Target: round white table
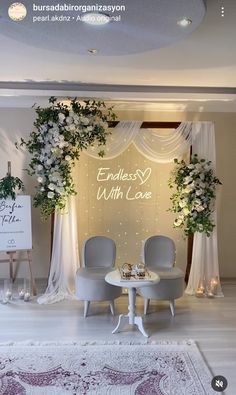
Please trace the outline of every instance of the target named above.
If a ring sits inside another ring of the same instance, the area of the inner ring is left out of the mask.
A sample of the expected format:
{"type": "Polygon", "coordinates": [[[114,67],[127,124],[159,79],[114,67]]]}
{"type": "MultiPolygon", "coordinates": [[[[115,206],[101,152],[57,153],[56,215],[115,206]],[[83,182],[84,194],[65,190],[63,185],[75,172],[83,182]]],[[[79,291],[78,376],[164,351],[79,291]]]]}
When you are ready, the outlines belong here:
{"type": "Polygon", "coordinates": [[[149,337],[148,333],[145,330],[143,326],[143,320],[142,316],[136,316],[135,311],[136,313],[136,292],[137,288],[148,286],[158,283],[160,280],[159,276],[155,273],[149,271],[150,276],[150,280],[146,280],[139,279],[141,280],[129,279],[125,280],[120,277],[119,269],[114,271],[110,272],[106,275],[105,280],[109,284],[121,287],[127,288],[128,290],[129,303],[128,307],[129,313],[126,315],[121,314],[119,317],[118,323],[116,327],[112,332],[113,334],[121,331],[124,326],[127,322],[131,325],[136,325],[140,331],[145,337],[149,337]]]}

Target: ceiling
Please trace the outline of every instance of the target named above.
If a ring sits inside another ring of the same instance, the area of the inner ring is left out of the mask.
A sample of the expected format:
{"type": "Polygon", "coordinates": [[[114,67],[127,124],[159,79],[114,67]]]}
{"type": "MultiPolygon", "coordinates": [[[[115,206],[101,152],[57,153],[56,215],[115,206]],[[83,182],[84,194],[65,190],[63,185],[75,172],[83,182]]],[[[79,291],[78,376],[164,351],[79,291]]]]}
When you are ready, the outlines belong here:
{"type": "MultiPolygon", "coordinates": [[[[82,55],[88,59],[88,49],[97,49],[99,57],[131,55],[161,48],[183,39],[195,30],[201,23],[205,15],[206,8],[203,0],[144,0],[130,0],[126,1],[110,0],[103,0],[99,1],[101,7],[106,9],[109,5],[113,5],[114,11],[108,12],[112,19],[110,23],[102,26],[93,26],[77,19],[84,16],[83,7],[89,8],[92,0],[83,0],[79,8],[78,1],[76,4],[80,11],[74,10],[55,11],[50,8],[57,4],[57,0],[49,2],[47,8],[44,0],[36,1],[32,7],[32,0],[24,0],[24,5],[27,10],[27,15],[22,21],[14,22],[9,18],[8,13],[9,0],[1,0],[2,16],[2,26],[1,33],[18,41],[37,48],[68,54],[82,55]],[[184,17],[191,19],[192,23],[184,28],[176,23],[184,17]],[[58,16],[58,21],[47,20],[54,17],[58,16]]],[[[64,2],[60,1],[62,8],[64,2]]]]}
{"type": "MultiPolygon", "coordinates": [[[[82,22],[74,23],[58,22],[47,24],[47,22],[32,22],[32,17],[43,13],[32,11],[32,0],[24,0],[28,13],[26,19],[20,22],[11,21],[8,17],[7,10],[12,1],[0,0],[0,43],[1,55],[0,70],[0,106],[29,106],[36,101],[41,105],[49,95],[63,96],[96,97],[120,101],[124,106],[126,102],[145,102],[145,106],[165,110],[175,109],[185,111],[194,111],[200,108],[204,111],[236,111],[236,67],[235,32],[236,0],[208,0],[205,7],[203,0],[161,0],[97,1],[98,4],[126,4],[126,9],[121,15],[121,21],[98,27],[86,25],[82,22]],[[193,23],[185,29],[175,23],[183,16],[193,19],[193,23]],[[100,51],[96,54],[91,54],[86,51],[94,47],[100,51]],[[225,16],[221,16],[221,6],[224,6],[225,16]]],[[[38,0],[33,3],[39,5],[47,3],[38,0]]],[[[94,2],[84,0],[82,4],[90,4],[94,2]]],[[[54,5],[60,1],[49,1],[54,5]]]]}

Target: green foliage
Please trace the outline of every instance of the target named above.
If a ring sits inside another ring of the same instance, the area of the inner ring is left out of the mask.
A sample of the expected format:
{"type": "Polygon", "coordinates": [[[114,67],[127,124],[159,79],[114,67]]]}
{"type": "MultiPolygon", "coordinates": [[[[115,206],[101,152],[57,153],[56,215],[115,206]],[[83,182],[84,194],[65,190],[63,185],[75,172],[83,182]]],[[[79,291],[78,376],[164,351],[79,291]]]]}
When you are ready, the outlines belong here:
{"type": "Polygon", "coordinates": [[[169,211],[177,214],[174,223],[174,227],[181,228],[187,236],[196,232],[205,232],[209,237],[215,226],[212,216],[214,209],[216,194],[216,186],[221,183],[215,175],[211,166],[211,162],[204,159],[199,159],[196,154],[192,156],[189,164],[187,164],[183,161],[174,160],[176,166],[171,175],[169,182],[170,188],[175,188],[175,192],[171,195],[172,206],[169,211]]]}
{"type": "Polygon", "coordinates": [[[42,217],[46,220],[56,209],[63,210],[65,207],[67,197],[76,193],[71,173],[76,160],[78,160],[81,152],[92,146],[99,147],[98,156],[103,157],[105,153],[103,147],[105,146],[107,137],[110,133],[108,129],[109,122],[116,118],[112,108],[107,108],[104,102],[91,100],[81,102],[75,98],[69,100],[69,104],[58,102],[55,97],[51,97],[47,108],[35,107],[37,117],[34,123],[34,130],[32,131],[28,140],[21,139],[20,146],[24,146],[32,156],[27,172],[31,175],[36,175],[38,183],[34,200],[34,206],[40,206],[42,217]]]}
{"type": "Polygon", "coordinates": [[[17,191],[24,191],[24,186],[22,181],[17,177],[13,177],[13,176],[8,175],[6,176],[0,180],[0,198],[3,199],[11,198],[11,199],[15,200],[17,191]]]}

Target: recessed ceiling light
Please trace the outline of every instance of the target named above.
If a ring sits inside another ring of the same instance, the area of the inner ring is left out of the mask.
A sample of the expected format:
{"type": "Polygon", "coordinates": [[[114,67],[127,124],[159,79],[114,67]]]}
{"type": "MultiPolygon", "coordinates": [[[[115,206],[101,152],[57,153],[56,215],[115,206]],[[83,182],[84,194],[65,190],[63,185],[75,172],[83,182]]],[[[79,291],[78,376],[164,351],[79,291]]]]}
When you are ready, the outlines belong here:
{"type": "Polygon", "coordinates": [[[97,26],[104,25],[110,22],[110,16],[102,13],[94,13],[90,12],[92,13],[87,13],[83,15],[82,14],[81,20],[86,23],[88,24],[97,26]]]}
{"type": "Polygon", "coordinates": [[[186,27],[190,25],[191,23],[192,25],[192,20],[188,18],[183,18],[179,20],[178,19],[177,24],[180,25],[182,27],[186,27]]]}
{"type": "Polygon", "coordinates": [[[89,51],[88,52],[91,54],[96,54],[100,51],[98,49],[92,48],[87,50],[89,51]]]}

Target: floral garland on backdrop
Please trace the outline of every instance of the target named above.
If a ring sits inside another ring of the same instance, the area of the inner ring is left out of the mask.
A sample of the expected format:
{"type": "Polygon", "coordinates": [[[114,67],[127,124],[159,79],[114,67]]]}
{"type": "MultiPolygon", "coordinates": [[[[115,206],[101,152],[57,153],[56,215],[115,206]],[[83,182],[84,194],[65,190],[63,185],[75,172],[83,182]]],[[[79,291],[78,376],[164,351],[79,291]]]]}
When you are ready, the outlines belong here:
{"type": "MultiPolygon", "coordinates": [[[[78,101],[77,98],[71,99],[68,105],[57,101],[54,96],[49,99],[50,106],[46,108],[37,107],[36,110],[37,117],[34,123],[35,129],[30,135],[28,141],[21,139],[20,146],[25,146],[32,156],[29,166],[27,170],[30,175],[36,175],[38,183],[34,200],[34,207],[41,206],[41,214],[43,219],[47,219],[57,208],[61,210],[65,208],[67,197],[76,194],[75,187],[72,176],[72,169],[81,152],[96,143],[99,146],[105,146],[107,137],[110,133],[108,130],[108,123],[116,118],[111,107],[107,108],[104,102],[100,101],[78,101]]],[[[101,149],[98,155],[104,157],[104,151],[101,149]]]]}
{"type": "Polygon", "coordinates": [[[199,159],[196,154],[191,157],[190,163],[186,164],[184,160],[180,161],[175,159],[176,166],[171,175],[169,182],[170,188],[176,188],[176,192],[172,194],[171,198],[172,204],[170,211],[178,214],[174,221],[174,227],[183,229],[186,236],[193,234],[196,232],[205,232],[209,237],[215,226],[212,217],[216,195],[216,186],[221,183],[217,177],[215,177],[213,170],[211,167],[211,161],[207,161],[204,159],[199,159]]]}

